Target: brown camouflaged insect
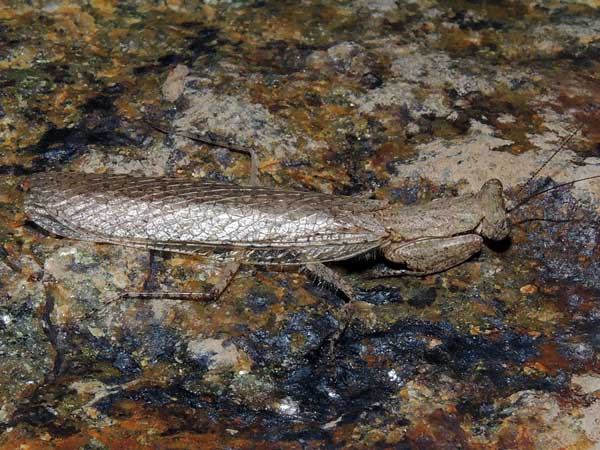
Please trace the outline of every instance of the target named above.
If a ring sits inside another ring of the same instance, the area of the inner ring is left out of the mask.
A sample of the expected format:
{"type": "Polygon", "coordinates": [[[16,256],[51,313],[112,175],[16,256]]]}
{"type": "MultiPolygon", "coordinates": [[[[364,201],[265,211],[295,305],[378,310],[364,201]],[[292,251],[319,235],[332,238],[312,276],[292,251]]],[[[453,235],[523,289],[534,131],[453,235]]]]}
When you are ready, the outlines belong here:
{"type": "MultiPolygon", "coordinates": [[[[404,265],[403,269],[385,269],[379,275],[425,275],[443,271],[465,261],[481,250],[484,240],[499,241],[510,235],[509,211],[505,205],[502,183],[496,179],[488,180],[477,193],[433,200],[425,204],[406,206],[379,201],[317,193],[171,178],[116,175],[47,172],[33,175],[25,203],[25,210],[30,219],[45,229],[66,238],[123,245],[188,254],[206,254],[218,249],[228,261],[220,281],[207,294],[142,292],[126,294],[137,297],[175,297],[216,298],[224,291],[242,264],[294,265],[303,266],[322,280],[338,288],[350,299],[355,298],[352,286],[324,263],[343,260],[376,250],[391,262],[404,265]]],[[[512,208],[517,208],[548,189],[530,196],[512,208]]],[[[576,180],[550,189],[582,181],[576,180]]]]}

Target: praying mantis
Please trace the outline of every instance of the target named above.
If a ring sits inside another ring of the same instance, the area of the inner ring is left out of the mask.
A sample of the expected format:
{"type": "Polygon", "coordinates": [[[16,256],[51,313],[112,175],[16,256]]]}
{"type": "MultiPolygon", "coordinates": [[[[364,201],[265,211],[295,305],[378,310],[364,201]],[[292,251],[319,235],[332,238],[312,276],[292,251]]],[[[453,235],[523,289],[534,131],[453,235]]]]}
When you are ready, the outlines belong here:
{"type": "MultiPolygon", "coordinates": [[[[379,271],[378,276],[425,275],[441,272],[464,262],[481,250],[485,240],[500,241],[509,236],[511,214],[534,197],[560,187],[600,176],[587,177],[537,192],[507,209],[502,184],[497,178],[486,181],[478,192],[453,197],[436,199],[427,203],[405,206],[384,201],[257,186],[248,186],[164,177],[141,177],[126,175],[45,172],[34,175],[25,202],[25,211],[31,220],[48,231],[72,239],[139,247],[185,254],[208,254],[218,249],[227,262],[220,279],[208,293],[166,293],[144,292],[127,294],[136,297],[190,297],[215,300],[225,290],[242,264],[291,265],[303,267],[353,300],[356,296],[352,285],[325,263],[344,260],[375,251],[393,263],[402,265],[401,269],[386,268],[379,271]]],[[[251,150],[184,134],[196,140],[251,154],[252,160],[252,181],[258,180],[255,152],[251,150]]],[[[533,174],[528,183],[542,170],[543,166],[533,174]]]]}

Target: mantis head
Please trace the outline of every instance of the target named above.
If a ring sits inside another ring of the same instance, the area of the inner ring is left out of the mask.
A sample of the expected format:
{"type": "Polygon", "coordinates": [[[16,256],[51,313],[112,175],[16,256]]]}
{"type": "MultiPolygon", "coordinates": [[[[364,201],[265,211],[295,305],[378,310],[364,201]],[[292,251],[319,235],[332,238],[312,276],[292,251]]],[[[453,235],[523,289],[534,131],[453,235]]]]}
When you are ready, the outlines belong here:
{"type": "Polygon", "coordinates": [[[499,179],[489,179],[481,188],[477,195],[479,200],[481,209],[483,213],[483,218],[475,231],[483,237],[490,240],[499,241],[504,239],[510,234],[510,226],[503,193],[503,186],[499,179]]]}

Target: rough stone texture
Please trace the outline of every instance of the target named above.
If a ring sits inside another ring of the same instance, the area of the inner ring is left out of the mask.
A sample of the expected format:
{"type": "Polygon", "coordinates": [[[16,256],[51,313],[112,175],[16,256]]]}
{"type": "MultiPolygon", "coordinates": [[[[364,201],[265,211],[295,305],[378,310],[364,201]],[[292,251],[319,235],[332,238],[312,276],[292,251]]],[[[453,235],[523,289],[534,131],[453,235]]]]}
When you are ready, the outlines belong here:
{"type": "Polygon", "coordinates": [[[141,119],[182,132],[212,136],[257,149],[263,185],[374,197],[409,204],[476,190],[490,177],[500,177],[513,204],[527,194],[577,178],[600,175],[599,4],[595,1],[510,2],[366,1],[312,2],[150,1],[28,2],[7,0],[0,7],[0,401],[1,448],[134,448],[229,448],[570,449],[600,449],[600,180],[584,182],[537,197],[514,213],[511,238],[450,271],[422,278],[368,279],[364,273],[382,260],[356,260],[335,265],[355,284],[360,300],[350,321],[342,297],[299,272],[246,267],[217,302],[121,299],[119,293],[139,290],[204,291],[216,281],[220,261],[71,241],[51,236],[27,222],[21,205],[29,174],[45,170],[170,175],[247,182],[250,163],[246,156],[204,146],[181,136],[164,136],[141,119]],[[522,193],[521,186],[574,129],[574,136],[522,193]]]}

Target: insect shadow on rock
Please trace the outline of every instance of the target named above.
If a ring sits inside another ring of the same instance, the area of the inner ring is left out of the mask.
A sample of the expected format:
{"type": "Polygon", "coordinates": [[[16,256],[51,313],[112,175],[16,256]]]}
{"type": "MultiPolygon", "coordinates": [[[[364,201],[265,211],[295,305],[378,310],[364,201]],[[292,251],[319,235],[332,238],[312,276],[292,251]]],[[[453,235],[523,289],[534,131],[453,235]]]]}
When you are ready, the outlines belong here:
{"type": "MultiPolygon", "coordinates": [[[[224,292],[242,264],[301,266],[327,284],[341,291],[353,303],[356,297],[353,285],[324,263],[345,260],[374,251],[401,268],[386,267],[371,274],[375,277],[403,275],[421,276],[444,271],[462,263],[480,251],[485,241],[496,242],[504,240],[509,236],[513,213],[539,195],[581,181],[600,177],[586,177],[539,191],[506,206],[502,183],[497,178],[486,181],[478,192],[408,206],[382,201],[257,186],[258,175],[257,152],[225,141],[183,133],[176,133],[194,140],[248,154],[252,157],[251,186],[175,178],[119,175],[46,172],[34,175],[25,202],[25,210],[30,219],[43,228],[58,235],[73,239],[130,246],[185,254],[204,255],[218,250],[225,262],[220,279],[208,293],[184,292],[128,292],[118,297],[216,299],[224,292]]],[[[526,186],[542,170],[546,163],[532,175],[526,186]]],[[[154,126],[161,133],[172,134],[170,130],[154,126]]],[[[572,137],[574,132],[551,157],[555,156],[572,137]]]]}

